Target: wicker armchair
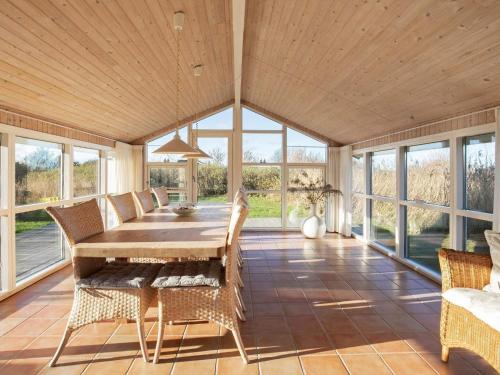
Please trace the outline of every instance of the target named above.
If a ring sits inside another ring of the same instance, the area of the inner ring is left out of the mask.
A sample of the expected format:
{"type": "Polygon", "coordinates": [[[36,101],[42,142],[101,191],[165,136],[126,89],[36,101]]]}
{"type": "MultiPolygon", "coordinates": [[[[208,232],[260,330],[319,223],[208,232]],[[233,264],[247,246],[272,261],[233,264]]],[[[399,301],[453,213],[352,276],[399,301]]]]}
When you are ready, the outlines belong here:
{"type": "MultiPolygon", "coordinates": [[[[88,324],[104,320],[125,318],[136,321],[140,345],[144,361],[148,361],[148,353],[145,342],[144,321],[145,314],[154,296],[154,290],[149,286],[159,270],[160,265],[107,262],[105,258],[92,258],[72,257],[75,285],[74,300],[63,337],[49,365],[54,367],[73,331],[88,324]]],[[[63,208],[50,206],[47,210],[61,228],[65,235],[70,247],[93,235],[104,232],[103,223],[97,201],[94,199],[74,206],[63,208]]]]}
{"type": "MultiPolygon", "coordinates": [[[[447,363],[450,348],[463,348],[471,350],[482,357],[498,371],[500,371],[500,333],[489,325],[479,319],[466,309],[450,302],[443,298],[442,303],[440,330],[440,335],[442,347],[442,360],[447,363]]],[[[468,288],[480,290],[490,282],[490,275],[492,267],[492,260],[488,254],[477,254],[445,249],[441,249],[439,253],[439,260],[441,268],[443,293],[452,288],[468,288]]]]}
{"type": "Polygon", "coordinates": [[[156,188],[152,188],[153,192],[157,200],[159,207],[163,207],[168,206],[169,202],[168,192],[166,188],[164,187],[160,187],[156,188]]]}
{"type": "Polygon", "coordinates": [[[137,201],[141,211],[142,216],[143,215],[154,210],[154,202],[152,197],[151,192],[148,188],[147,190],[140,192],[135,192],[133,193],[136,200],[137,201]]]}
{"type": "Polygon", "coordinates": [[[225,267],[221,268],[221,260],[177,263],[175,268],[168,264],[160,271],[152,286],[158,288],[159,322],[157,344],[153,362],[157,364],[161,352],[165,323],[181,320],[207,320],[222,325],[232,332],[243,361],[247,364],[248,360],[241,338],[236,313],[236,297],[235,292],[237,269],[235,246],[245,219],[248,214],[248,208],[242,204],[233,207],[226,245],[226,252],[225,267]],[[171,271],[180,268],[187,270],[196,266],[197,270],[204,267],[207,271],[202,275],[198,272],[188,273],[183,275],[171,271]],[[220,269],[219,275],[214,271],[220,269]],[[191,286],[182,286],[187,284],[191,286]]]}

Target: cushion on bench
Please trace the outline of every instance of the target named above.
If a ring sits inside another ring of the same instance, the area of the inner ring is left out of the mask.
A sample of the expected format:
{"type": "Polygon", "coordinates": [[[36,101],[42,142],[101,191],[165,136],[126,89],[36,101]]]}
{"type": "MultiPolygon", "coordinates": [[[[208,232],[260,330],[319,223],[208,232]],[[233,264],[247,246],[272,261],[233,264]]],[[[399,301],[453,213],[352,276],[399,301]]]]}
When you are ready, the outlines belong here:
{"type": "Polygon", "coordinates": [[[114,289],[134,289],[149,286],[154,279],[162,265],[160,264],[134,263],[123,263],[109,262],[101,270],[85,278],[80,279],[76,284],[77,288],[114,289]]]}
{"type": "Polygon", "coordinates": [[[442,297],[451,303],[459,306],[467,310],[479,319],[493,328],[498,331],[500,331],[500,293],[494,293],[468,288],[452,288],[443,293],[442,297]]]}
{"type": "Polygon", "coordinates": [[[490,248],[490,253],[492,260],[493,265],[490,276],[490,282],[488,290],[492,292],[500,293],[500,233],[489,230],[485,230],[485,236],[487,241],[490,248]]]}
{"type": "Polygon", "coordinates": [[[198,261],[174,262],[165,264],[158,274],[152,285],[155,288],[191,287],[196,286],[201,286],[220,287],[222,284],[223,274],[222,270],[223,270],[220,260],[211,260],[207,261],[198,261]]]}

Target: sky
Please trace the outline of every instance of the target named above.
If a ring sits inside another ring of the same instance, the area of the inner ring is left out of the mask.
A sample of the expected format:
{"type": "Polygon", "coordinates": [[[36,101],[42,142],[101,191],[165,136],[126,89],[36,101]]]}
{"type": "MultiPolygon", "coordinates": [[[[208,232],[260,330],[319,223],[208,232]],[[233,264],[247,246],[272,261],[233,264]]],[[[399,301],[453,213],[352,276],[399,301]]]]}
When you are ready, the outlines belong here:
{"type": "MultiPolygon", "coordinates": [[[[243,152],[250,150],[256,156],[258,160],[275,161],[275,156],[277,151],[281,152],[282,134],[253,134],[247,133],[243,135],[243,152]]],[[[243,112],[243,131],[248,130],[275,130],[280,131],[283,129],[282,125],[244,107],[243,112]]],[[[233,111],[232,107],[227,109],[199,121],[198,130],[225,130],[232,129],[233,111]]],[[[289,148],[298,147],[307,147],[309,151],[317,151],[324,152],[326,145],[297,131],[287,128],[287,143],[289,148]]],[[[175,155],[156,155],[151,153],[157,148],[172,139],[174,131],[153,141],[148,144],[149,161],[162,161],[167,157],[169,161],[174,162],[180,158],[175,155]]],[[[203,140],[205,146],[198,142],[201,149],[207,152],[218,144],[216,139],[208,140],[203,140]]],[[[181,138],[187,142],[187,126],[180,129],[181,138]]]]}

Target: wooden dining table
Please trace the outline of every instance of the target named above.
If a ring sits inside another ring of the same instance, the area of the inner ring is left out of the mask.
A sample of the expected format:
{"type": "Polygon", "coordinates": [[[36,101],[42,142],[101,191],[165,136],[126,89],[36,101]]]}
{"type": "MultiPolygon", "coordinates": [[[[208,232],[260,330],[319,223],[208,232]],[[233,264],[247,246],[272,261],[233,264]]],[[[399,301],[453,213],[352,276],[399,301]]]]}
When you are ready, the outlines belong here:
{"type": "Polygon", "coordinates": [[[198,206],[198,210],[191,216],[184,217],[175,215],[167,208],[158,209],[99,234],[92,236],[73,246],[73,256],[80,257],[138,258],[167,258],[186,257],[195,258],[222,257],[224,254],[231,207],[228,203],[213,205],[198,206]]]}

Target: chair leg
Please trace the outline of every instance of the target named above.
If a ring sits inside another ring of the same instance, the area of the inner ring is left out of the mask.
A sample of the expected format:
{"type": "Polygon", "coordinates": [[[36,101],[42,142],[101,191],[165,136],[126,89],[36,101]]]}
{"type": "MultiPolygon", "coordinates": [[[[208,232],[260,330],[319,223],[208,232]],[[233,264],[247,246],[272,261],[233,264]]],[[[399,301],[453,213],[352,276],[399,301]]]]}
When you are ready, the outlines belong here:
{"type": "Polygon", "coordinates": [[[153,363],[156,364],[158,363],[161,352],[163,340],[164,335],[165,323],[163,319],[163,305],[159,297],[158,307],[158,311],[159,315],[158,320],[158,332],[156,345],[153,363]]]}
{"type": "Polygon", "coordinates": [[[444,362],[448,362],[449,356],[449,348],[447,346],[443,345],[442,346],[441,360],[444,362]]]}
{"type": "Polygon", "coordinates": [[[237,327],[232,330],[233,336],[235,340],[237,346],[242,359],[245,364],[248,364],[248,359],[238,328],[237,327]]]}
{"type": "Polygon", "coordinates": [[[235,288],[236,298],[239,305],[240,305],[243,312],[247,311],[246,306],[245,306],[243,298],[240,291],[238,287],[235,288]]]}
{"type": "Polygon", "coordinates": [[[60,343],[52,359],[49,364],[49,367],[54,367],[61,354],[63,350],[67,344],[72,333],[72,330],[67,326],[60,343]]]}
{"type": "Polygon", "coordinates": [[[144,362],[149,362],[149,357],[147,345],[145,335],[144,324],[144,320],[138,318],[137,323],[137,328],[139,339],[140,346],[144,362]]]}

